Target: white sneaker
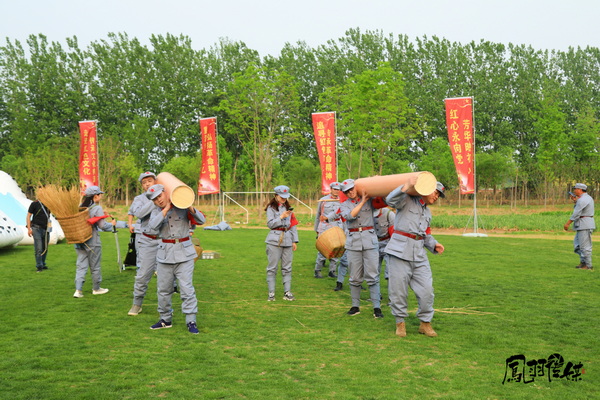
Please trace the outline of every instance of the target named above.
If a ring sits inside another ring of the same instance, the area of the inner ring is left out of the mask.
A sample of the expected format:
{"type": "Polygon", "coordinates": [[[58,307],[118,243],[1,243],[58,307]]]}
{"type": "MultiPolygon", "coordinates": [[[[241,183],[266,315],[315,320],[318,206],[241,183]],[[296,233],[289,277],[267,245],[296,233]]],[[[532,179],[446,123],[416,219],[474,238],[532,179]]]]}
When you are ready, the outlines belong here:
{"type": "Polygon", "coordinates": [[[128,315],[133,316],[135,316],[139,314],[142,310],[141,306],[135,305],[133,305],[130,310],[129,309],[128,315]]]}
{"type": "Polygon", "coordinates": [[[83,292],[79,290],[76,290],[73,296],[73,297],[78,298],[84,297],[83,292]]]}
{"type": "Polygon", "coordinates": [[[104,288],[100,288],[97,290],[93,290],[93,295],[105,294],[105,293],[109,292],[109,289],[104,288]]]}

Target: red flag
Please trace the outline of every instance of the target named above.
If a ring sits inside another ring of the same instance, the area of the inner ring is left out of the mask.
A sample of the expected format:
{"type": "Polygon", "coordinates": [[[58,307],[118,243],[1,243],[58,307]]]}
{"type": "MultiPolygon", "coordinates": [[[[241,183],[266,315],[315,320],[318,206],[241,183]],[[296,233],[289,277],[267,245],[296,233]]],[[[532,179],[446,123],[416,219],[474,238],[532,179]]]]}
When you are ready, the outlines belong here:
{"type": "Polygon", "coordinates": [[[322,193],[326,194],[330,193],[330,183],[337,181],[337,155],[335,117],[335,112],[325,112],[321,113],[312,113],[313,129],[322,172],[322,193]]]}
{"type": "Polygon", "coordinates": [[[474,144],[474,135],[472,97],[466,97],[464,98],[455,98],[445,99],[446,111],[446,118],[449,143],[457,173],[459,180],[460,194],[473,194],[475,189],[474,174],[474,157],[475,153],[474,144]]]}
{"type": "Polygon", "coordinates": [[[218,151],[216,135],[216,117],[200,119],[202,161],[198,190],[198,195],[203,195],[216,193],[220,193],[220,177],[218,151]]]}
{"type": "Polygon", "coordinates": [[[96,121],[79,121],[80,135],[80,145],[79,168],[80,189],[83,193],[87,187],[99,185],[98,149],[97,144],[97,138],[96,121]]]}

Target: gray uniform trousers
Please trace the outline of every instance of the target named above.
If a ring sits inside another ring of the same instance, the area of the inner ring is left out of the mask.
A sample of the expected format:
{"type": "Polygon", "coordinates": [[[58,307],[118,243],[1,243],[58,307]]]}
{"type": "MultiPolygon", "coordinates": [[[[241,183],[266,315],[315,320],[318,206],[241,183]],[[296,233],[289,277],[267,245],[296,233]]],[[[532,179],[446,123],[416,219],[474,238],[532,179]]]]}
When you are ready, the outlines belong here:
{"type": "Polygon", "coordinates": [[[434,314],[434,297],[431,268],[427,259],[419,261],[409,261],[401,259],[388,253],[387,264],[389,273],[388,292],[391,304],[391,312],[395,317],[396,323],[403,322],[408,315],[408,291],[409,287],[413,290],[418,302],[418,308],[416,316],[423,322],[431,322],[434,314]]]}
{"type": "Polygon", "coordinates": [[[592,234],[593,230],[589,230],[577,230],[575,235],[574,244],[574,252],[580,256],[580,262],[584,264],[589,267],[592,267],[592,234]]]}
{"type": "Polygon", "coordinates": [[[348,271],[348,267],[347,252],[345,251],[343,255],[339,259],[337,282],[341,283],[343,284],[348,271]]]}
{"type": "Polygon", "coordinates": [[[266,250],[268,264],[266,269],[267,273],[267,281],[269,293],[275,293],[276,277],[279,261],[281,261],[281,269],[282,281],[285,293],[291,290],[292,272],[293,250],[291,246],[283,247],[267,243],[266,250]]]}
{"type": "Polygon", "coordinates": [[[379,254],[378,269],[380,276],[381,274],[381,269],[383,268],[383,264],[385,261],[386,268],[384,274],[385,280],[389,279],[389,269],[387,266],[388,263],[387,258],[387,254],[385,251],[385,249],[388,243],[389,243],[389,239],[378,242],[380,243],[379,244],[379,254]]]}
{"type": "Polygon", "coordinates": [[[380,288],[378,266],[378,262],[379,252],[378,248],[361,250],[352,250],[346,249],[345,253],[347,256],[350,273],[349,283],[353,307],[360,307],[360,301],[361,285],[364,280],[369,285],[370,298],[374,308],[380,308],[380,288]]]}
{"type": "Polygon", "coordinates": [[[158,247],[158,241],[161,239],[152,239],[140,233],[137,236],[137,257],[138,267],[135,279],[133,297],[133,304],[141,307],[150,281],[156,270],[157,262],[156,260],[158,247]]]}
{"type": "MultiPolygon", "coordinates": [[[[328,259],[319,252],[317,252],[317,255],[315,265],[315,271],[321,271],[323,267],[324,267],[327,260],[328,259]]],[[[339,258],[331,258],[329,261],[329,272],[334,272],[336,271],[336,267],[339,261],[339,258]]]]}
{"type": "MultiPolygon", "coordinates": [[[[76,267],[75,286],[77,290],[82,290],[85,280],[88,266],[92,276],[93,290],[98,290],[102,281],[101,268],[101,264],[102,248],[98,230],[109,231],[113,231],[113,225],[107,222],[106,219],[101,219],[92,225],[92,237],[84,243],[75,244],[75,249],[77,254],[76,267]]],[[[104,211],[100,205],[94,204],[88,208],[89,218],[104,216],[104,211]]]]}
{"type": "Polygon", "coordinates": [[[198,310],[195,289],[193,285],[194,259],[172,264],[157,262],[157,281],[158,303],[158,311],[162,320],[171,321],[173,312],[172,305],[172,296],[174,292],[174,280],[179,279],[179,287],[182,304],[182,312],[186,317],[186,323],[195,322],[198,310]]]}

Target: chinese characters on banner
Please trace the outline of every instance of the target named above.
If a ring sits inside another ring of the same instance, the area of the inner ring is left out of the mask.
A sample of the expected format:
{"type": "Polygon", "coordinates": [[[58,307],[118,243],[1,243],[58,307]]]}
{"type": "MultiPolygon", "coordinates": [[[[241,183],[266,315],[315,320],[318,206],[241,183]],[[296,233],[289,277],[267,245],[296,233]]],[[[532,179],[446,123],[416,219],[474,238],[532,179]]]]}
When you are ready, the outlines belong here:
{"type": "Polygon", "coordinates": [[[219,164],[217,144],[216,133],[216,116],[209,118],[204,118],[200,119],[201,140],[202,162],[198,190],[198,195],[203,195],[216,193],[220,193],[220,181],[219,164]]]}
{"type": "Polygon", "coordinates": [[[470,194],[474,193],[474,153],[475,155],[474,142],[472,97],[466,97],[464,98],[455,98],[445,99],[446,111],[446,118],[449,142],[459,181],[460,190],[460,194],[470,194]]]}
{"type": "Polygon", "coordinates": [[[96,121],[79,121],[80,135],[80,145],[79,168],[79,172],[80,188],[83,193],[87,187],[99,185],[98,153],[97,138],[96,121]]]}
{"type": "Polygon", "coordinates": [[[320,113],[312,113],[312,119],[316,145],[319,157],[322,175],[322,193],[326,194],[330,193],[330,183],[337,181],[337,157],[335,119],[335,112],[324,112],[320,113]]]}

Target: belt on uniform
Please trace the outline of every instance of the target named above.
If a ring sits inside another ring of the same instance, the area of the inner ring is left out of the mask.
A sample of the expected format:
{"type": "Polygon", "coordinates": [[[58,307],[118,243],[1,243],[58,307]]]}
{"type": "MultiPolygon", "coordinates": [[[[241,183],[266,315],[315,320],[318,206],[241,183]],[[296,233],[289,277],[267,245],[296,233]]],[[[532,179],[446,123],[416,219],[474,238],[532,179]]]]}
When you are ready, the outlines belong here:
{"type": "Polygon", "coordinates": [[[595,216],[580,216],[580,218],[592,218],[595,216]]]}
{"type": "Polygon", "coordinates": [[[146,234],[147,233],[142,233],[143,235],[147,237],[155,240],[158,239],[158,236],[146,234]]]}
{"type": "Polygon", "coordinates": [[[365,227],[353,228],[349,229],[349,232],[361,232],[366,230],[370,230],[373,229],[373,226],[369,226],[365,227]]]}
{"type": "Polygon", "coordinates": [[[416,240],[423,240],[425,237],[425,235],[417,235],[405,232],[404,231],[394,230],[394,233],[396,233],[409,238],[416,240]]]}
{"type": "Polygon", "coordinates": [[[162,242],[165,243],[179,243],[184,242],[190,240],[190,236],[178,239],[162,239],[162,242]]]}
{"type": "Polygon", "coordinates": [[[273,230],[284,231],[284,232],[289,230],[289,228],[273,228],[273,230]]]}
{"type": "Polygon", "coordinates": [[[390,239],[390,235],[385,235],[387,236],[378,238],[379,241],[384,241],[390,239]]]}

